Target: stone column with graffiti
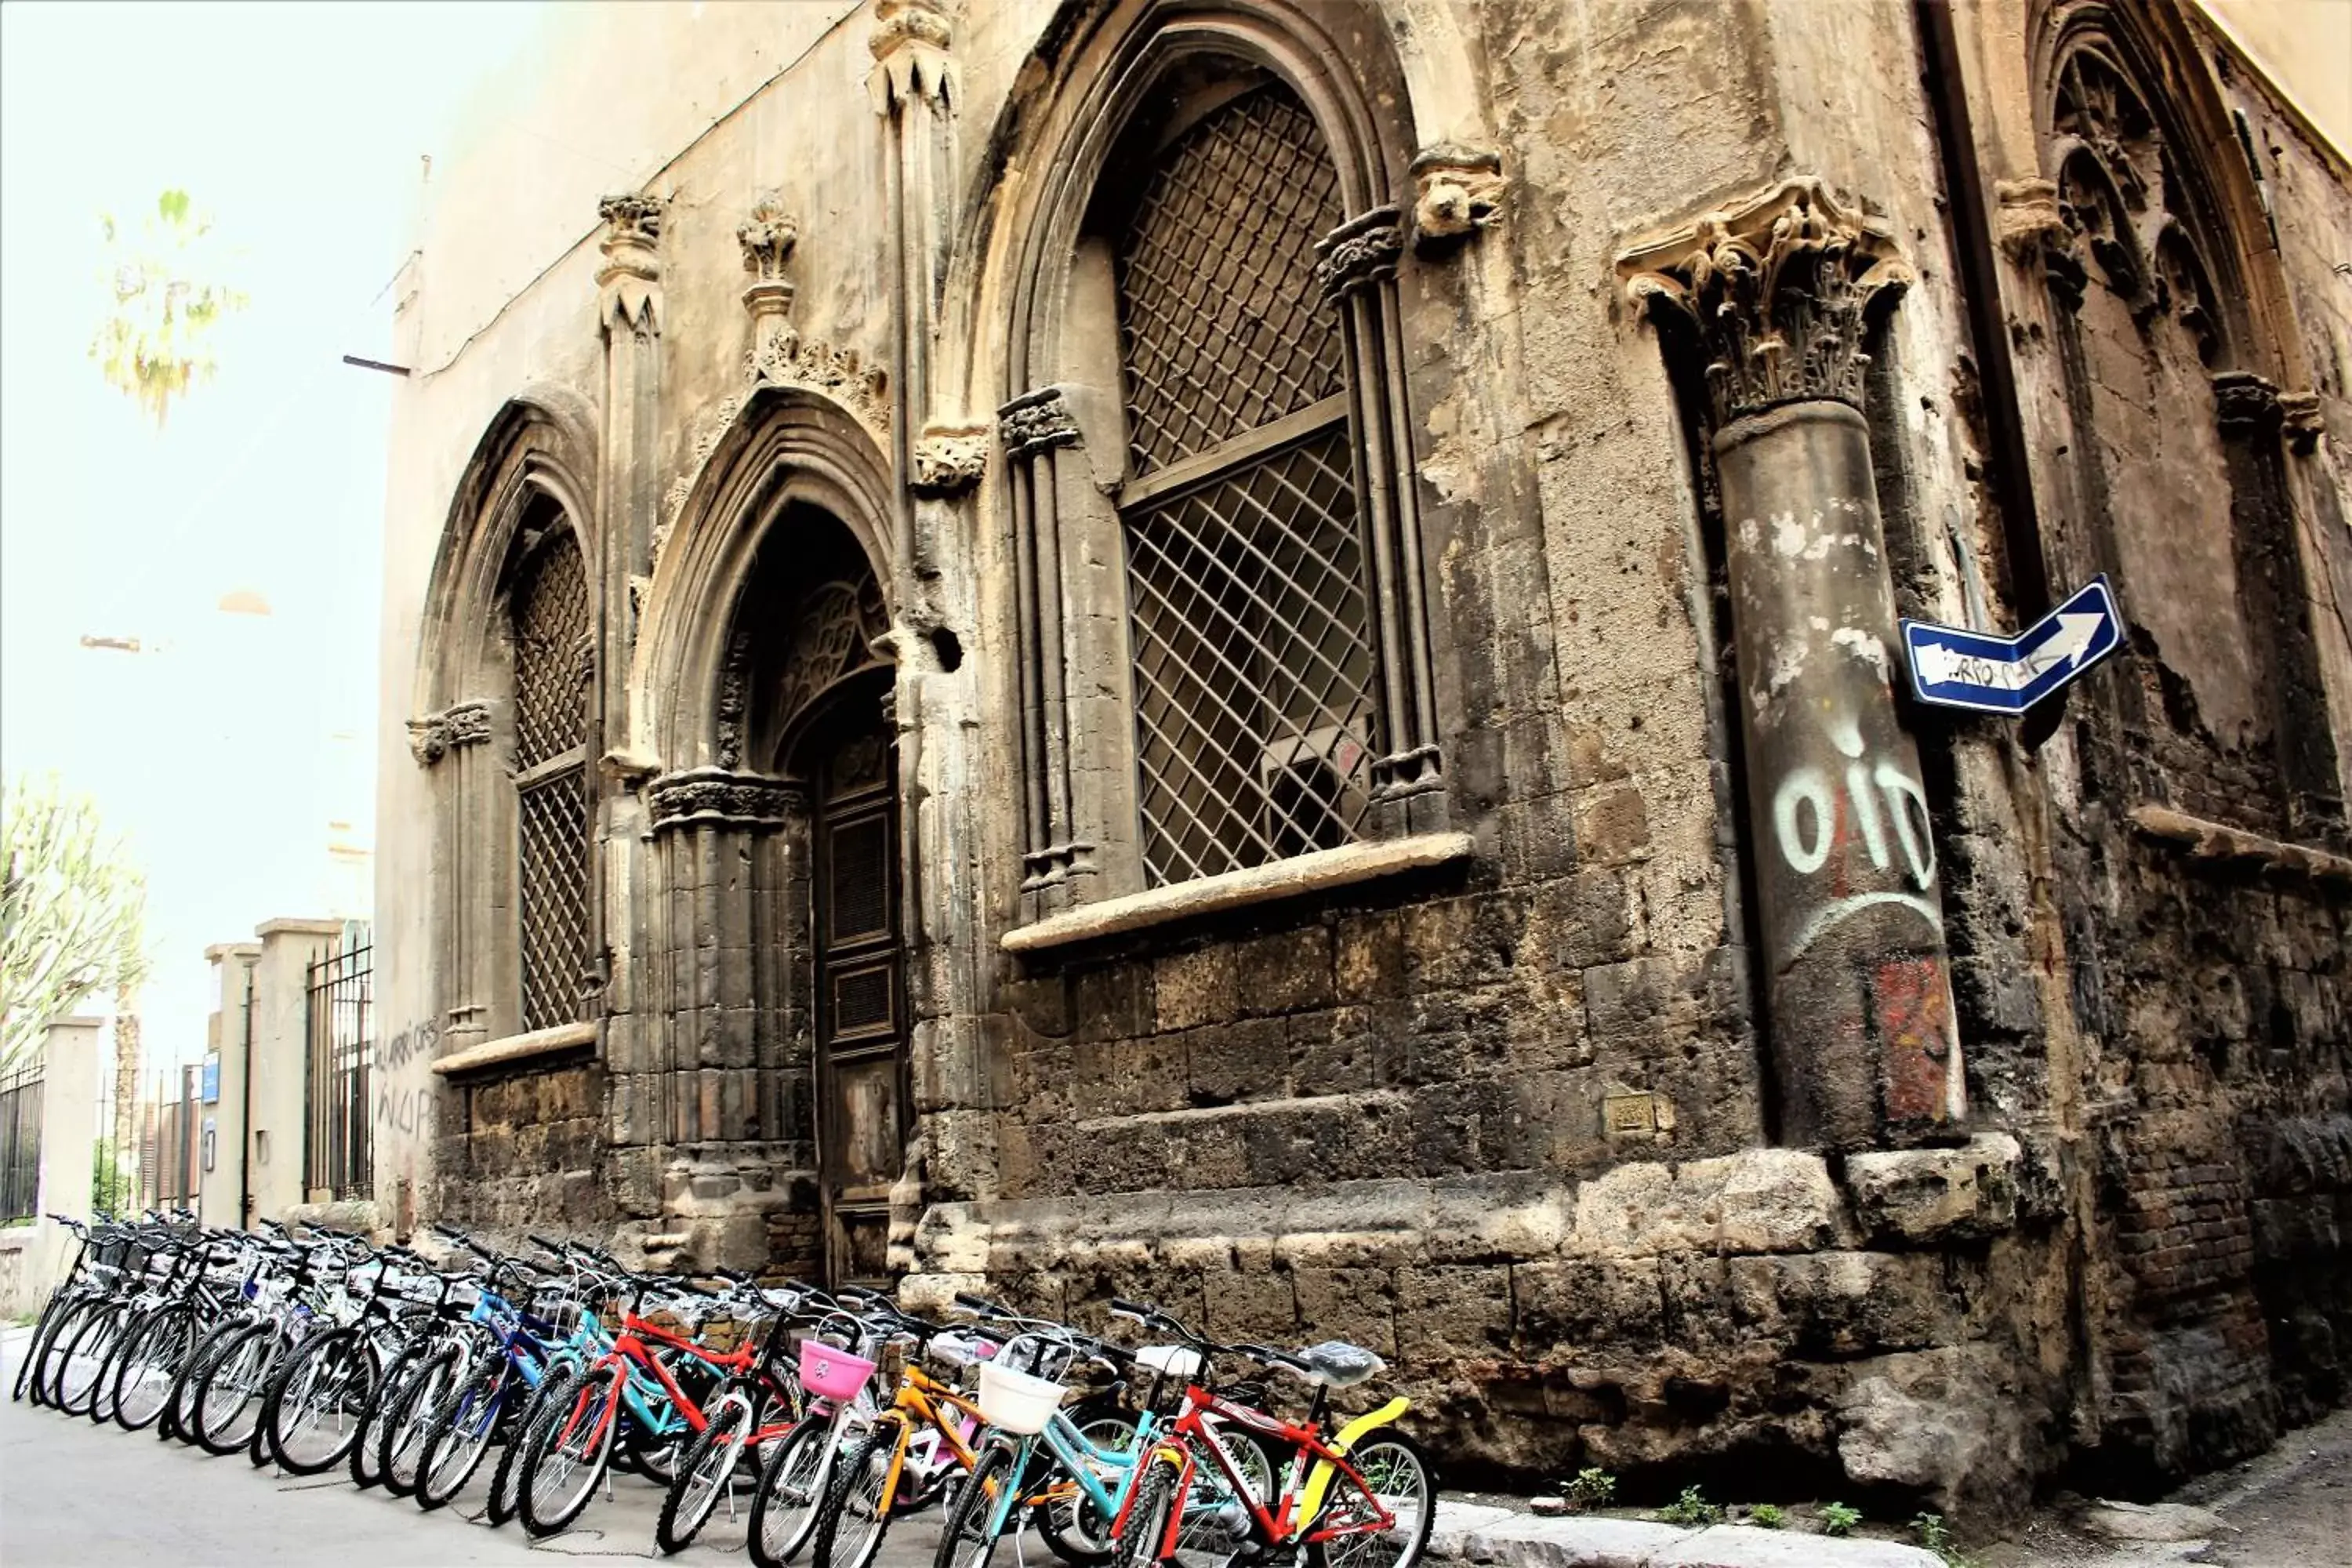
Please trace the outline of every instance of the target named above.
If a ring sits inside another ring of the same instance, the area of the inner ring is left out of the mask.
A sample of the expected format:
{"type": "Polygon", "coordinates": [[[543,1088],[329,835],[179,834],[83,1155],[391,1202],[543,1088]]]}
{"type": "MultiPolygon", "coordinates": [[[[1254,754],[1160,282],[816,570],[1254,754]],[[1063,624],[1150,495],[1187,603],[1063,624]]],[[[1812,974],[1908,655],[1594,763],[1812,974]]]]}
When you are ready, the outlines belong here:
{"type": "Polygon", "coordinates": [[[1621,261],[1633,299],[1660,325],[1670,353],[1690,351],[1705,367],[1706,416],[1720,499],[1771,1045],[1786,1142],[1842,1149],[1919,1142],[1953,1133],[1966,1110],[1931,830],[1916,745],[1903,723],[1894,685],[1899,645],[1864,416],[1864,339],[1875,313],[1890,309],[1913,277],[1885,226],[1843,207],[1815,180],[1798,178],[1629,251],[1621,261]]]}

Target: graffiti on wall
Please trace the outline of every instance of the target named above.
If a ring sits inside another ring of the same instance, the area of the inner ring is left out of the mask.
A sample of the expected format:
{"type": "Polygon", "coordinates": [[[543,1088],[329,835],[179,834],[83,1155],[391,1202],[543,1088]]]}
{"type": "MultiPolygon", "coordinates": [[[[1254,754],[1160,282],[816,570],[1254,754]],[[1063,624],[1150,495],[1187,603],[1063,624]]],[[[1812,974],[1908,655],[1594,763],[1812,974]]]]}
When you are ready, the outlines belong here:
{"type": "Polygon", "coordinates": [[[1926,790],[1913,770],[1896,756],[1871,756],[1853,719],[1841,714],[1824,724],[1828,739],[1843,763],[1808,761],[1790,769],[1771,795],[1773,838],[1782,862],[1819,900],[1790,932],[1780,959],[1785,963],[1800,956],[1832,928],[1867,910],[1892,907],[1917,915],[1939,944],[1944,928],[1934,893],[1937,868],[1926,790]]]}
{"type": "Polygon", "coordinates": [[[427,1097],[427,1084],[401,1072],[410,1062],[430,1062],[439,1039],[438,1026],[426,1020],[402,1031],[384,1041],[377,1055],[377,1088],[373,1114],[376,1126],[383,1131],[413,1138],[420,1131],[427,1097]],[[394,1081],[405,1076],[410,1081],[394,1081]]]}

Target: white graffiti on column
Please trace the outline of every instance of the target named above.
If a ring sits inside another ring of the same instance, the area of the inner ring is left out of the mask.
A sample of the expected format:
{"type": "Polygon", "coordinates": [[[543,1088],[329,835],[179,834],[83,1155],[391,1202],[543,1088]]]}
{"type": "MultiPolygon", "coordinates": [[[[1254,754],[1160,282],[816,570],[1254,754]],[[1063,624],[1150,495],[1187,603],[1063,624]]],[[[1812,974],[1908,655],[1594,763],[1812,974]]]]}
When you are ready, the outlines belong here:
{"type": "Polygon", "coordinates": [[[1858,727],[1850,715],[1841,715],[1827,723],[1828,739],[1847,762],[1839,779],[1826,766],[1808,763],[1790,772],[1773,795],[1772,816],[1778,850],[1790,868],[1802,878],[1822,872],[1846,837],[1840,826],[1846,819],[1874,868],[1893,869],[1899,850],[1903,872],[1916,890],[1895,889],[1835,894],[1812,911],[1791,936],[1785,960],[1801,954],[1831,928],[1865,909],[1892,906],[1916,912],[1940,939],[1942,927],[1939,910],[1929,896],[1937,872],[1925,788],[1894,759],[1869,760],[1858,727]]]}

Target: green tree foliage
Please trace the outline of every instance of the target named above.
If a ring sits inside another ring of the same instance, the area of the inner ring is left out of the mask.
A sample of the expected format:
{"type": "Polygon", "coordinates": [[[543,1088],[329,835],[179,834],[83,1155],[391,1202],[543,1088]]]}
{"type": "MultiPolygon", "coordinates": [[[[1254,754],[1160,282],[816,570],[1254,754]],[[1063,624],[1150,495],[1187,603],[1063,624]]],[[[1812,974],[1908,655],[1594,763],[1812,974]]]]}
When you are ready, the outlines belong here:
{"type": "Polygon", "coordinates": [[[133,397],[162,426],[173,402],[218,368],[210,336],[223,315],[244,308],[247,299],[221,277],[222,259],[210,220],[194,212],[186,191],[168,188],[159,195],[155,211],[133,226],[119,222],[111,213],[100,215],[110,260],[107,279],[113,303],[88,351],[110,384],[133,397]]]}
{"type": "Polygon", "coordinates": [[[145,969],[142,935],[145,882],[120,838],[107,836],[92,801],[66,794],[55,777],[19,779],[0,796],[0,1071],[16,1065],[37,1049],[50,1020],[69,1014],[95,991],[135,986],[145,969]]]}

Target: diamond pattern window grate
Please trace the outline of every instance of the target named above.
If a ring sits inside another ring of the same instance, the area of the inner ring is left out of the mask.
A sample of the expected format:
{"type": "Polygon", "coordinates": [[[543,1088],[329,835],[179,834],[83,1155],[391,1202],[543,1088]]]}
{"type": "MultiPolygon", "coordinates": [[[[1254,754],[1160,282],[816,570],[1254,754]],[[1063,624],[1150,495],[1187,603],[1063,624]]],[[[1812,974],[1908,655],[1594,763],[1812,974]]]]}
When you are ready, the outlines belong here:
{"type": "Polygon", "coordinates": [[[1344,426],[1335,426],[1127,517],[1142,850],[1148,881],[1159,886],[1244,868],[1360,837],[1367,808],[1366,773],[1375,719],[1376,670],[1344,426]]]}
{"type": "Polygon", "coordinates": [[[567,531],[548,542],[526,565],[512,588],[516,766],[530,776],[518,790],[520,959],[523,1028],[530,1031],[576,1021],[582,974],[588,950],[589,805],[584,774],[590,624],[586,580],[576,538],[567,531]]]}
{"type": "Polygon", "coordinates": [[[523,1027],[530,1031],[574,1022],[578,1014],[583,959],[588,949],[587,905],[588,837],[587,802],[580,771],[569,769],[519,792],[520,857],[520,888],[523,1027]]]}
{"type": "Polygon", "coordinates": [[[1122,345],[1128,379],[1129,441],[1138,475],[1210,448],[1343,390],[1342,345],[1337,326],[1321,307],[1315,282],[1314,243],[1340,220],[1336,173],[1310,115],[1286,89],[1268,85],[1219,108],[1162,153],[1128,228],[1120,253],[1122,345]]]}
{"type": "Polygon", "coordinates": [[[551,542],[528,563],[514,588],[514,671],[518,767],[529,769],[583,743],[585,694],[582,652],[590,630],[588,596],[581,556],[575,539],[568,532],[551,542]]]}

